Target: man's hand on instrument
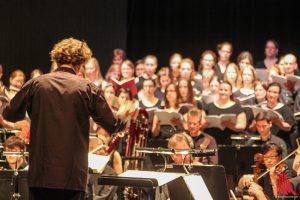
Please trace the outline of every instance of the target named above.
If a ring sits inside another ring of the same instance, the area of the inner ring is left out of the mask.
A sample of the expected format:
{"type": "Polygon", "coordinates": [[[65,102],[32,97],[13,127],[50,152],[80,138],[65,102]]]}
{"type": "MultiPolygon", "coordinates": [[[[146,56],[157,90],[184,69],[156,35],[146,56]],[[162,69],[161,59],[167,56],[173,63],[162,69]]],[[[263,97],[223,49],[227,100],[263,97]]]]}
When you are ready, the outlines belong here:
{"type": "Polygon", "coordinates": [[[238,186],[240,189],[247,188],[248,188],[253,181],[254,176],[250,174],[246,174],[248,175],[243,175],[240,179],[238,185],[238,186]]]}
{"type": "Polygon", "coordinates": [[[257,200],[267,200],[267,199],[263,191],[263,188],[259,185],[256,183],[252,182],[249,187],[248,193],[250,193],[248,194],[257,198],[257,200]]]}

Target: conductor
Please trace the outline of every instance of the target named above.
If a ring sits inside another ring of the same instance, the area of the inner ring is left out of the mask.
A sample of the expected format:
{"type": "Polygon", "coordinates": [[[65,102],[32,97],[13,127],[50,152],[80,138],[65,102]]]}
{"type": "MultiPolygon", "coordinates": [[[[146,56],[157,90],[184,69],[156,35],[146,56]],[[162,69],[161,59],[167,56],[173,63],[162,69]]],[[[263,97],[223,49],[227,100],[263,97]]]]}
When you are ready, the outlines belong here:
{"type": "Polygon", "coordinates": [[[55,45],[50,53],[51,60],[59,66],[57,70],[51,73],[40,76],[27,82],[12,100],[10,104],[3,112],[3,117],[8,120],[13,121],[23,120],[27,111],[31,121],[29,153],[29,170],[28,181],[30,193],[30,199],[84,199],[84,192],[86,188],[88,169],[89,119],[90,117],[110,133],[121,131],[125,124],[125,118],[130,115],[130,104],[124,104],[117,113],[113,114],[110,108],[101,94],[99,88],[89,81],[82,78],[76,75],[80,69],[92,56],[92,52],[86,43],[73,38],[69,38],[61,41],[55,45]]]}

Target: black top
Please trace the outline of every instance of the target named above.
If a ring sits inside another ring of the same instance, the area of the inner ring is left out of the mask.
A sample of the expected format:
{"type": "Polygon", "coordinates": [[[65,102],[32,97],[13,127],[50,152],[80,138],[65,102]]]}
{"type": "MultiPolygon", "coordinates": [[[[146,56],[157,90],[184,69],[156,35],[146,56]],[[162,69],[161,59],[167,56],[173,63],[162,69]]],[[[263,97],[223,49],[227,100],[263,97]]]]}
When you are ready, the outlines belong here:
{"type": "Polygon", "coordinates": [[[158,98],[158,101],[153,105],[149,107],[145,105],[144,105],[142,101],[139,101],[139,107],[144,108],[147,110],[147,109],[160,108],[161,108],[161,102],[158,98]]]}
{"type": "Polygon", "coordinates": [[[216,64],[214,68],[215,70],[215,75],[218,76],[218,77],[220,80],[224,80],[224,73],[222,73],[220,68],[219,64],[216,64]]]}
{"type": "Polygon", "coordinates": [[[148,79],[156,80],[157,78],[158,77],[156,75],[151,76],[153,77],[149,77],[145,74],[142,75],[142,76],[138,78],[138,80],[136,84],[138,91],[142,90],[143,86],[143,82],[148,79]]]}
{"type": "Polygon", "coordinates": [[[255,64],[255,68],[266,69],[267,69],[266,64],[265,66],[264,60],[262,60],[260,61],[255,64]]]}
{"type": "Polygon", "coordinates": [[[290,179],[289,180],[292,185],[294,190],[298,195],[300,198],[300,175],[299,175],[295,177],[290,179]]]}
{"type": "MultiPolygon", "coordinates": [[[[222,130],[218,128],[208,128],[203,131],[209,134],[215,138],[218,145],[231,144],[230,135],[233,134],[238,134],[238,133],[230,129],[226,128],[223,130],[222,130]]],[[[241,106],[237,103],[236,103],[232,106],[228,108],[223,109],[218,107],[213,103],[211,103],[207,105],[206,110],[206,114],[208,115],[212,115],[231,114],[235,114],[237,115],[243,112],[244,112],[241,106]]]]}
{"type": "MultiPolygon", "coordinates": [[[[177,127],[174,127],[170,125],[160,125],[160,132],[158,138],[159,139],[168,139],[174,135],[178,129],[177,127]]],[[[177,111],[182,115],[184,115],[186,110],[184,109],[186,108],[182,107],[177,111]]]]}
{"type": "Polygon", "coordinates": [[[117,199],[117,191],[118,187],[117,186],[107,185],[98,185],[98,179],[101,178],[102,175],[116,175],[114,171],[111,167],[107,165],[102,173],[103,174],[89,174],[88,182],[87,187],[87,192],[86,190],[87,196],[88,196],[86,200],[113,200],[117,199]]]}
{"type": "Polygon", "coordinates": [[[258,140],[250,140],[250,138],[247,142],[246,140],[246,145],[259,145],[263,146],[265,144],[269,142],[274,143],[281,147],[283,151],[282,154],[285,157],[287,154],[287,150],[286,143],[280,138],[272,134],[271,133],[266,141],[258,140]]]}
{"type": "MultiPolygon", "coordinates": [[[[266,195],[268,196],[270,200],[276,200],[277,198],[276,199],[273,193],[272,185],[271,184],[271,180],[269,174],[263,177],[259,180],[258,179],[258,184],[262,187],[265,194],[266,195]]],[[[286,169],[284,173],[288,179],[292,178],[293,176],[294,175],[292,170],[290,169],[286,169]]]]}
{"type": "Polygon", "coordinates": [[[65,189],[85,191],[86,188],[88,169],[89,120],[90,116],[100,125],[110,133],[120,130],[125,125],[115,118],[107,103],[101,93],[100,89],[91,82],[75,75],[74,69],[63,67],[59,67],[56,71],[28,81],[12,100],[10,106],[5,109],[3,115],[6,120],[15,121],[24,119],[26,110],[31,120],[29,155],[29,170],[28,183],[30,187],[36,187],[65,189]]]}
{"type": "MultiPolygon", "coordinates": [[[[0,167],[0,171],[5,170],[13,170],[10,166],[8,162],[3,162],[5,163],[2,163],[0,167]]],[[[22,164],[20,164],[22,165],[18,167],[18,170],[24,170],[28,165],[28,164],[25,159],[22,164]]]]}
{"type": "Polygon", "coordinates": [[[164,101],[165,97],[165,92],[162,91],[161,88],[156,88],[155,93],[155,97],[157,97],[160,101],[164,101]]]}
{"type": "Polygon", "coordinates": [[[282,88],[280,96],[280,102],[281,102],[286,105],[290,107],[291,111],[292,110],[294,109],[295,99],[296,96],[290,91],[284,88],[282,88]]]}

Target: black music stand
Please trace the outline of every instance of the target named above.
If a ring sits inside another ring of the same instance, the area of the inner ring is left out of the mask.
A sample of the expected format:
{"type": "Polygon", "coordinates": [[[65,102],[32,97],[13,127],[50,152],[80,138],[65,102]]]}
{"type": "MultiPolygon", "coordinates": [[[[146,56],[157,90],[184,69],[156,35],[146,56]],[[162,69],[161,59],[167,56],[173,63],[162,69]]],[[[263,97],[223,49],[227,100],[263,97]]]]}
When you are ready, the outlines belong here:
{"type": "Polygon", "coordinates": [[[27,152],[22,152],[24,151],[18,152],[5,151],[1,154],[4,156],[16,156],[17,158],[15,165],[15,169],[13,170],[13,174],[11,176],[11,185],[10,183],[11,188],[11,192],[10,199],[13,200],[17,200],[21,199],[21,195],[19,191],[19,179],[20,172],[18,164],[18,159],[22,157],[25,159],[25,156],[29,156],[29,153],[27,152]]]}
{"type": "MultiPolygon", "coordinates": [[[[254,146],[250,146],[238,145],[234,146],[228,145],[219,145],[218,148],[219,148],[218,153],[219,160],[219,164],[224,166],[225,168],[226,174],[233,177],[233,179],[234,183],[228,185],[233,186],[229,188],[233,190],[236,183],[241,175],[246,174],[253,173],[253,169],[251,167],[253,164],[253,159],[255,154],[261,152],[261,147],[260,145],[254,146]]],[[[230,182],[229,179],[228,182],[230,182]]]]}
{"type": "Polygon", "coordinates": [[[101,176],[98,180],[98,184],[103,185],[111,185],[127,187],[150,188],[157,188],[165,185],[167,186],[169,195],[171,200],[193,199],[197,200],[201,198],[206,200],[213,199],[209,193],[201,176],[197,176],[189,175],[174,173],[152,172],[148,171],[133,171],[129,170],[118,176],[101,176]],[[199,187],[197,192],[193,186],[199,187]]]}
{"type": "MultiPolygon", "coordinates": [[[[211,195],[214,200],[229,200],[229,191],[228,191],[226,175],[224,167],[219,165],[192,165],[189,171],[193,174],[200,174],[203,179],[211,195]]],[[[179,165],[175,164],[167,167],[166,172],[170,172],[183,173],[185,172],[183,165],[179,165]]]]}
{"type": "MultiPolygon", "coordinates": [[[[12,178],[14,174],[14,170],[7,170],[5,171],[0,171],[0,199],[2,200],[11,199],[11,193],[12,185],[11,187],[12,178]]],[[[20,171],[22,170],[18,171],[18,191],[21,196],[20,200],[21,199],[24,200],[28,200],[29,198],[29,189],[28,185],[27,180],[28,171],[20,171]]]]}

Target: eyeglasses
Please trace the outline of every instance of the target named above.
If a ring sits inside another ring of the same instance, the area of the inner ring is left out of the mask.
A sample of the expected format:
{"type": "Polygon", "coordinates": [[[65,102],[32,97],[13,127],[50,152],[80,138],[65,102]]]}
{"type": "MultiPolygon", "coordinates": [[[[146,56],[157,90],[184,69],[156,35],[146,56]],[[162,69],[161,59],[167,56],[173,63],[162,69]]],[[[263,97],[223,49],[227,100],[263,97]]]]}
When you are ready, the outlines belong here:
{"type": "Polygon", "coordinates": [[[262,157],[264,158],[264,160],[275,158],[279,156],[277,155],[273,155],[275,156],[266,156],[262,157]]]}

